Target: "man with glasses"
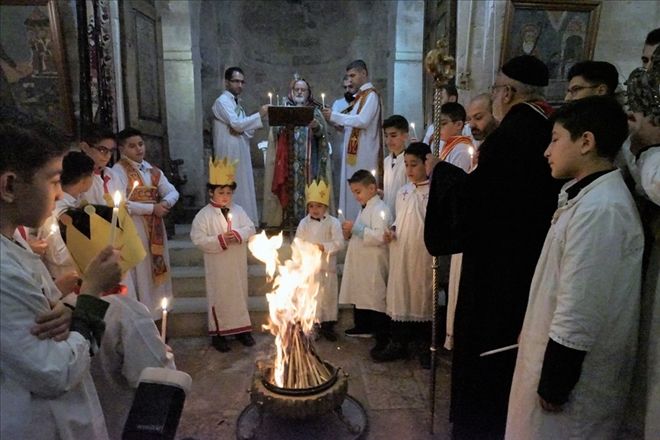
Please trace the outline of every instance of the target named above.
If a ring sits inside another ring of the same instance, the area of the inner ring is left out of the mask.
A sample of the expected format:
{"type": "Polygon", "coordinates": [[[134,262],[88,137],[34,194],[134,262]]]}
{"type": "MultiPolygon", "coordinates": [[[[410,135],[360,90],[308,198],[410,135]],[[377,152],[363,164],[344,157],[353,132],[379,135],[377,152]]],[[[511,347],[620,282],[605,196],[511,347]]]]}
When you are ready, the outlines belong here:
{"type": "Polygon", "coordinates": [[[615,66],[610,63],[602,61],[583,61],[574,64],[568,72],[567,79],[569,81],[565,101],[571,101],[581,99],[590,96],[599,95],[614,96],[618,83],[618,73],[615,66]]]}
{"type": "Polygon", "coordinates": [[[235,179],[237,187],[234,193],[234,201],[242,207],[253,222],[259,224],[250,149],[250,139],[254,134],[255,130],[262,127],[262,118],[266,118],[268,105],[263,105],[257,113],[247,116],[239,101],[239,96],[243,91],[245,80],[244,73],[240,67],[231,67],[225,70],[224,78],[225,90],[216,100],[212,108],[214,116],[213,133],[214,150],[215,158],[222,158],[226,157],[230,160],[238,160],[235,179]]]}
{"type": "Polygon", "coordinates": [[[432,254],[463,253],[462,269],[454,323],[454,349],[452,367],[451,408],[450,415],[454,439],[478,439],[501,438],[504,434],[508,401],[517,350],[509,350],[487,355],[490,351],[516,344],[523,321],[532,277],[555,207],[559,186],[552,178],[543,153],[550,141],[551,127],[548,116],[552,109],[542,98],[543,87],[548,85],[548,70],[544,63],[529,54],[512,59],[503,65],[492,88],[493,113],[501,123],[480,145],[478,167],[468,175],[444,162],[437,163],[433,171],[431,193],[443,196],[430,198],[426,213],[442,212],[448,226],[432,225],[425,230],[426,242],[432,254]]]}

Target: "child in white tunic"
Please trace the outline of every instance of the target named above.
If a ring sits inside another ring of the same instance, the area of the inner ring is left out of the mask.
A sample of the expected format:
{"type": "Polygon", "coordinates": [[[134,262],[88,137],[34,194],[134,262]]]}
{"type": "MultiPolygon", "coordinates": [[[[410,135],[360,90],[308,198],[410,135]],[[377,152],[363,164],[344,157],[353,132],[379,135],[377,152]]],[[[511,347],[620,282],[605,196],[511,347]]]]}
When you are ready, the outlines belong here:
{"type": "Polygon", "coordinates": [[[117,135],[120,150],[122,157],[113,168],[114,177],[126,201],[126,206],[135,225],[147,255],[135,268],[130,271],[131,277],[124,280],[127,284],[132,280],[137,299],[148,307],[156,320],[160,319],[160,304],[163,297],[171,301],[172,289],[171,272],[167,240],[163,219],[178,200],[179,194],[162,171],[144,160],[146,149],[141,132],[132,128],[127,128],[117,135]],[[135,181],[138,185],[134,186],[135,181]]]}
{"type": "Polygon", "coordinates": [[[308,242],[316,244],[322,252],[322,264],[321,269],[316,275],[316,280],[319,284],[317,298],[316,318],[320,324],[319,333],[329,341],[336,341],[337,337],[334,331],[334,325],[337,320],[338,306],[338,280],[336,268],[336,254],[344,248],[345,244],[340,223],[338,219],[327,214],[330,194],[329,188],[324,181],[313,181],[306,189],[306,198],[308,215],[301,220],[296,231],[296,237],[308,242]]]}
{"type": "Polygon", "coordinates": [[[551,142],[545,153],[554,178],[572,180],[564,185],[532,281],[510,396],[506,429],[506,439],[563,439],[572,438],[605,440],[617,438],[631,381],[636,351],[640,304],[641,269],[644,240],[641,223],[633,200],[619,171],[614,168],[613,161],[628,133],[626,113],[612,97],[594,96],[570,102],[555,113],[551,142]]]}
{"type": "Polygon", "coordinates": [[[378,362],[385,362],[408,357],[409,343],[417,340],[422,343],[423,365],[427,365],[428,345],[423,343],[430,339],[431,321],[433,316],[432,303],[433,288],[432,281],[432,258],[424,245],[424,224],[429,193],[429,181],[426,175],[425,162],[427,154],[431,153],[430,146],[416,141],[405,150],[405,162],[406,172],[409,182],[397,192],[395,222],[391,229],[385,232],[384,240],[389,243],[389,273],[387,287],[387,314],[391,319],[391,331],[392,339],[383,350],[372,349],[372,358],[378,362]]]}
{"type": "Polygon", "coordinates": [[[80,199],[85,200],[91,204],[112,206],[112,195],[116,189],[123,192],[124,187],[118,187],[118,183],[111,168],[107,166],[117,148],[115,136],[113,132],[100,126],[91,126],[83,135],[79,145],[82,152],[91,158],[94,162],[94,167],[93,182],[91,188],[81,194],[80,199]]]}
{"type": "Polygon", "coordinates": [[[349,240],[342,279],[339,302],[343,304],[354,304],[354,327],[345,331],[346,336],[357,337],[368,337],[387,329],[388,323],[385,300],[388,271],[388,249],[383,237],[384,232],[392,223],[389,207],[378,197],[375,177],[368,170],[357,170],[349,180],[349,184],[354,197],[362,207],[355,221],[343,221],[342,228],[344,238],[349,240]]]}
{"type": "Polygon", "coordinates": [[[209,163],[209,182],[207,186],[211,198],[210,203],[199,211],[193,221],[190,235],[193,243],[204,252],[205,275],[208,304],[208,331],[212,338],[212,344],[218,351],[225,352],[231,349],[225,336],[234,335],[244,346],[252,346],[255,342],[251,335],[252,327],[247,305],[248,291],[247,260],[247,241],[255,232],[254,224],[243,208],[231,202],[236,185],[234,178],[236,165],[225,159],[209,163]]]}
{"type": "Polygon", "coordinates": [[[388,149],[388,155],[384,158],[383,199],[393,214],[395,211],[395,203],[398,190],[407,183],[406,173],[403,153],[406,147],[408,141],[409,129],[408,121],[403,116],[397,115],[393,115],[383,121],[383,128],[385,143],[388,149]]]}

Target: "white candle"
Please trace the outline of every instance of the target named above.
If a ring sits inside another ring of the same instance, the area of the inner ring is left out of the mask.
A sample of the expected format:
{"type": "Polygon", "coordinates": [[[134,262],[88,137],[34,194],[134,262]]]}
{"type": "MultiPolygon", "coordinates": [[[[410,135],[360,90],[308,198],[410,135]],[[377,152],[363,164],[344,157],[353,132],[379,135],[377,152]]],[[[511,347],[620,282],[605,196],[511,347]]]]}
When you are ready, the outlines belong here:
{"type": "Polygon", "coordinates": [[[130,199],[134,191],[137,187],[139,184],[139,182],[137,181],[133,181],[132,189],[131,190],[127,198],[127,200],[131,200],[130,199]]]}
{"type": "Polygon", "coordinates": [[[227,218],[227,223],[228,231],[231,231],[232,229],[232,219],[233,217],[231,213],[228,213],[227,218]]]}
{"type": "Polygon", "coordinates": [[[45,238],[48,238],[54,234],[59,230],[57,223],[52,223],[50,227],[50,231],[47,237],[45,238]]]}
{"type": "Polygon", "coordinates": [[[270,91],[268,94],[269,100],[269,104],[272,105],[272,94],[270,91]]]}
{"type": "Polygon", "coordinates": [[[116,233],[118,218],[118,214],[119,206],[121,202],[121,193],[117,190],[114,194],[113,199],[114,205],[112,215],[111,225],[110,244],[112,247],[114,244],[116,233]]]}
{"type": "Polygon", "coordinates": [[[415,127],[415,123],[411,121],[410,126],[412,133],[413,138],[417,139],[417,135],[415,127]]]}
{"type": "Polygon", "coordinates": [[[161,302],[162,313],[161,332],[161,338],[163,343],[167,342],[166,341],[167,325],[167,320],[168,312],[167,308],[168,304],[168,300],[165,296],[161,302]]]}
{"type": "Polygon", "coordinates": [[[325,93],[321,93],[322,102],[322,106],[325,107],[325,93]]]}
{"type": "Polygon", "coordinates": [[[494,354],[518,348],[518,344],[513,344],[511,345],[492,350],[487,351],[480,354],[480,357],[488,356],[494,354]]]}
{"type": "Polygon", "coordinates": [[[343,212],[341,209],[338,209],[338,216],[340,221],[342,222],[344,221],[344,217],[343,212]]]}

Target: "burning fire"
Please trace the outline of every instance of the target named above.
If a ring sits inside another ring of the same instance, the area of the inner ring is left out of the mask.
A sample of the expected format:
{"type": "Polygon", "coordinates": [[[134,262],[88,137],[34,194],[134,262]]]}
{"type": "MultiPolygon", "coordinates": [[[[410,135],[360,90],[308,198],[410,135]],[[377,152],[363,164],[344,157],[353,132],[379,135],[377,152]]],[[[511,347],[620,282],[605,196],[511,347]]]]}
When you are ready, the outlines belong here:
{"type": "Polygon", "coordinates": [[[313,345],[313,331],[319,285],[316,279],[320,272],[322,252],[313,244],[295,238],[292,244],[292,258],[281,264],[278,258],[278,250],[283,243],[282,233],[269,239],[263,230],[261,234],[253,236],[248,243],[248,248],[256,258],[265,263],[269,280],[273,279],[273,291],[266,295],[269,305],[270,323],[263,327],[275,335],[276,353],[274,363],[272,383],[281,388],[307,388],[317,386],[330,379],[330,373],[315,351],[313,345]]]}

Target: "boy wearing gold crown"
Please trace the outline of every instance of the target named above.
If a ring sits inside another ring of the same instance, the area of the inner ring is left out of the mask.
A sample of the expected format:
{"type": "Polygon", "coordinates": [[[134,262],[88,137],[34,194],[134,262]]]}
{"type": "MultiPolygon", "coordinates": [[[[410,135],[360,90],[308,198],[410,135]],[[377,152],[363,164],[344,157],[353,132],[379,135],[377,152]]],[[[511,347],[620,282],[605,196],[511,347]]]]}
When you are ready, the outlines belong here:
{"type": "Polygon", "coordinates": [[[338,294],[338,280],[336,270],[336,254],[344,248],[344,240],[339,220],[327,214],[330,198],[330,191],[324,180],[314,181],[306,187],[306,200],[308,215],[301,220],[296,231],[296,237],[308,242],[316,244],[323,253],[321,269],[316,275],[319,286],[317,297],[316,319],[320,322],[320,334],[329,341],[337,341],[337,336],[334,331],[334,325],[337,320],[338,294]]]}
{"type": "Polygon", "coordinates": [[[190,234],[192,242],[204,252],[205,274],[208,305],[208,327],[213,347],[222,352],[226,352],[231,349],[225,336],[234,335],[244,346],[252,346],[255,342],[251,335],[252,327],[247,307],[248,289],[247,264],[247,240],[256,233],[254,224],[242,207],[232,202],[233,194],[237,186],[235,180],[236,162],[231,162],[226,158],[209,161],[209,181],[207,187],[211,201],[198,212],[193,221],[190,234]]]}
{"type": "Polygon", "coordinates": [[[147,306],[155,319],[159,319],[161,298],[171,299],[172,287],[167,239],[163,219],[178,200],[179,194],[161,170],[151,165],[144,159],[146,147],[140,131],[129,127],[118,133],[117,140],[122,157],[112,169],[118,187],[123,189],[127,209],[135,225],[147,255],[131,272],[133,282],[138,300],[147,306]],[[134,187],[136,180],[138,185],[134,187]]]}

